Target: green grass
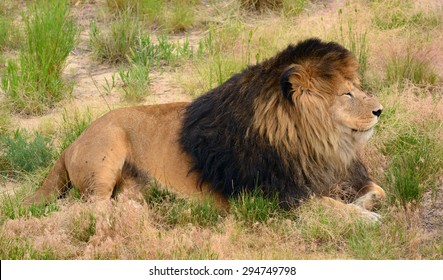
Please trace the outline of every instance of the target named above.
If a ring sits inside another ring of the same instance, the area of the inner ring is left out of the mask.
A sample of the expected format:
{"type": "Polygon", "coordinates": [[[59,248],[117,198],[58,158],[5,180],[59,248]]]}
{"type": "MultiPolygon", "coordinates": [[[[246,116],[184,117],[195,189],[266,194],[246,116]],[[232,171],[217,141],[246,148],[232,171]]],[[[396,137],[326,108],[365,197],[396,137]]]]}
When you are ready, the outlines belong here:
{"type": "Polygon", "coordinates": [[[380,30],[388,30],[402,28],[426,30],[430,30],[438,26],[441,22],[441,17],[437,16],[437,13],[433,14],[428,14],[422,11],[413,9],[413,1],[392,0],[384,1],[378,0],[373,2],[371,7],[374,11],[373,25],[380,30]]]}
{"type": "Polygon", "coordinates": [[[339,31],[339,35],[338,42],[342,44],[350,51],[355,55],[359,62],[359,71],[363,79],[368,68],[368,55],[369,49],[367,39],[367,32],[358,32],[354,30],[353,24],[351,20],[348,19],[346,31],[343,26],[343,22],[340,23],[339,31]]]}
{"type": "Polygon", "coordinates": [[[60,130],[61,145],[60,146],[60,152],[64,150],[70,146],[81,134],[91,123],[93,120],[91,111],[88,109],[82,112],[76,110],[69,112],[65,109],[62,115],[62,119],[63,121],[60,130]]]}
{"type": "Polygon", "coordinates": [[[32,134],[23,129],[24,130],[16,130],[13,136],[5,136],[1,137],[2,143],[3,141],[4,158],[14,170],[25,172],[32,172],[40,168],[48,166],[52,159],[55,151],[51,147],[51,139],[43,136],[36,132],[32,134]]]}
{"type": "Polygon", "coordinates": [[[119,76],[123,84],[122,87],[122,98],[126,101],[132,103],[136,103],[142,101],[148,92],[148,87],[150,83],[149,72],[149,68],[142,65],[135,64],[130,66],[128,70],[121,69],[119,72],[119,76]]]}
{"type": "Polygon", "coordinates": [[[0,15],[0,50],[15,49],[19,47],[21,42],[22,38],[21,34],[17,27],[11,23],[11,19],[8,18],[2,15],[0,15]]]}
{"type": "Polygon", "coordinates": [[[145,0],[106,0],[106,3],[109,10],[113,13],[117,14],[122,12],[129,11],[135,14],[142,13],[142,9],[144,5],[145,0]]]}
{"type": "Polygon", "coordinates": [[[408,51],[403,55],[396,55],[389,60],[388,61],[386,67],[386,83],[391,84],[398,83],[402,84],[406,82],[412,83],[418,86],[434,85],[438,82],[439,78],[432,66],[431,61],[425,58],[420,58],[415,56],[408,51]]]}
{"type": "Polygon", "coordinates": [[[57,258],[56,253],[52,250],[47,249],[41,251],[34,248],[28,240],[24,240],[17,237],[12,239],[8,236],[2,231],[0,231],[0,247],[2,248],[0,251],[0,259],[5,260],[5,259],[10,260],[53,260],[57,258]]]}
{"type": "Polygon", "coordinates": [[[168,32],[183,32],[192,28],[196,23],[196,12],[198,5],[202,2],[199,0],[145,0],[143,4],[143,15],[147,23],[156,25],[162,30],[168,32]]]}
{"type": "Polygon", "coordinates": [[[25,31],[26,35],[20,51],[18,62],[12,60],[8,62],[7,69],[2,75],[1,84],[2,89],[4,90],[13,110],[21,113],[30,114],[39,114],[45,111],[49,107],[70,93],[71,88],[67,83],[63,81],[61,74],[68,56],[75,46],[78,31],[73,22],[69,16],[69,6],[66,0],[60,0],[55,3],[52,1],[46,0],[29,6],[29,10],[24,17],[25,31]]]}
{"type": "Polygon", "coordinates": [[[429,127],[427,131],[422,128],[413,127],[409,130],[399,134],[397,137],[386,144],[386,153],[390,156],[391,161],[389,166],[385,173],[389,188],[388,190],[391,195],[391,199],[393,203],[398,202],[404,205],[411,203],[419,204],[423,197],[424,192],[433,188],[437,181],[438,172],[443,168],[443,147],[437,144],[437,139],[433,139],[432,135],[432,131],[442,127],[437,125],[429,127]]]}
{"type": "Polygon", "coordinates": [[[181,61],[194,57],[194,50],[189,46],[189,41],[186,37],[183,43],[177,42],[172,42],[165,33],[163,33],[155,38],[156,44],[149,34],[144,35],[139,38],[137,45],[133,48],[128,56],[130,63],[150,68],[155,66],[162,68],[169,66],[173,67],[178,66],[181,61]]]}
{"type": "Polygon", "coordinates": [[[290,17],[297,16],[304,11],[306,6],[310,2],[307,0],[240,0],[240,6],[247,11],[252,11],[259,12],[263,13],[271,11],[280,11],[286,16],[290,17]]]}
{"type": "Polygon", "coordinates": [[[270,197],[266,197],[258,190],[251,193],[246,192],[242,194],[237,198],[230,200],[230,212],[235,219],[247,225],[251,225],[257,223],[264,223],[273,218],[276,218],[284,214],[284,210],[280,209],[278,200],[278,196],[270,197]]]}
{"type": "Polygon", "coordinates": [[[300,15],[306,9],[306,5],[311,1],[307,0],[282,0],[282,10],[284,15],[287,16],[291,17],[300,15]]]}
{"type": "Polygon", "coordinates": [[[221,213],[215,206],[214,202],[210,198],[201,202],[180,198],[175,194],[166,189],[162,189],[154,185],[147,188],[144,192],[144,196],[150,208],[154,210],[157,215],[157,217],[162,223],[170,226],[174,226],[178,225],[185,226],[189,224],[193,224],[198,226],[209,227],[214,226],[219,222],[221,213]]]}
{"type": "Polygon", "coordinates": [[[2,203],[0,209],[1,213],[0,217],[2,222],[7,219],[15,219],[32,216],[37,218],[47,216],[51,213],[60,210],[59,201],[53,201],[49,203],[40,205],[33,205],[26,207],[22,205],[22,195],[6,195],[8,194],[2,196],[1,201],[2,203]]]}
{"type": "Polygon", "coordinates": [[[12,122],[10,112],[8,107],[6,103],[5,105],[5,102],[0,102],[0,136],[7,133],[11,131],[12,127],[12,122]]]}

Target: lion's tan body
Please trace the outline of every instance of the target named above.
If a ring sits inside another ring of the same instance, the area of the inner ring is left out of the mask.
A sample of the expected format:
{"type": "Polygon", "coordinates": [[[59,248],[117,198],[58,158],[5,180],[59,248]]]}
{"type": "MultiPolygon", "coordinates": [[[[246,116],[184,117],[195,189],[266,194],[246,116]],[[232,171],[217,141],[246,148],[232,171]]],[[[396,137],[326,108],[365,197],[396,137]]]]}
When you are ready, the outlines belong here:
{"type": "Polygon", "coordinates": [[[160,105],[131,107],[114,110],[108,113],[94,122],[62,155],[40,189],[33,196],[28,199],[29,202],[42,202],[60,193],[67,183],[66,172],[71,183],[82,193],[93,199],[109,199],[113,194],[115,186],[119,185],[123,188],[131,188],[135,186],[131,178],[124,178],[122,171],[125,161],[133,164],[157,180],[162,184],[181,194],[200,199],[211,193],[218,205],[222,207],[226,206],[226,199],[216,193],[210,191],[206,183],[200,188],[198,184],[198,177],[196,173],[189,173],[190,167],[190,159],[178,146],[178,134],[182,118],[183,108],[188,103],[173,103],[160,105]]]}

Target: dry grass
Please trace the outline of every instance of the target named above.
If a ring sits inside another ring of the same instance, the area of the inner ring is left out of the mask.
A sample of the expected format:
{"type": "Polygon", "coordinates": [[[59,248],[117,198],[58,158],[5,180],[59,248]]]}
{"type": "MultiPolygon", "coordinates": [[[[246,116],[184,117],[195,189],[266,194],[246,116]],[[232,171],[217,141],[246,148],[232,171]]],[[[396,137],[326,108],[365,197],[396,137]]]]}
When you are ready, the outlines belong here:
{"type": "MultiPolygon", "coordinates": [[[[352,215],[315,201],[308,202],[300,208],[289,211],[275,208],[272,201],[264,201],[259,210],[245,204],[234,204],[230,213],[218,211],[209,201],[201,204],[171,194],[155,191],[145,192],[145,199],[122,194],[116,200],[97,203],[83,202],[74,191],[67,198],[44,207],[22,208],[20,200],[39,185],[47,169],[15,175],[17,171],[4,158],[4,145],[0,145],[0,259],[37,259],[443,259],[442,203],[443,183],[443,22],[443,4],[432,0],[408,1],[297,1],[305,3],[301,12],[291,14],[284,10],[286,1],[212,1],[176,0],[152,1],[97,0],[93,1],[75,1],[78,20],[82,19],[82,11],[94,6],[97,11],[115,12],[133,4],[129,18],[153,38],[158,38],[167,33],[171,35],[169,43],[178,42],[177,49],[187,49],[186,54],[177,52],[178,61],[166,64],[167,60],[149,61],[149,82],[136,89],[136,94],[149,92],[156,98],[146,103],[182,100],[183,96],[198,96],[247,66],[272,56],[288,44],[312,36],[340,42],[355,52],[366,66],[362,73],[365,89],[374,92],[385,108],[374,137],[360,153],[375,181],[388,191],[388,200],[381,210],[382,220],[381,224],[369,224],[352,215]],[[398,192],[399,178],[421,173],[417,182],[407,182],[419,192],[410,200],[398,192]],[[190,14],[175,14],[174,4],[187,2],[194,8],[190,14]],[[240,8],[242,4],[252,6],[276,2],[259,13],[240,8]],[[166,2],[171,9],[163,9],[166,2]],[[177,23],[171,19],[182,17],[177,23]],[[384,4],[394,8],[386,9],[384,4]]],[[[25,127],[31,132],[37,129],[53,139],[53,148],[58,152],[78,135],[89,121],[101,114],[79,113],[71,108],[89,107],[88,96],[80,94],[47,116],[36,118],[34,127],[26,127],[27,120],[11,113],[7,106],[0,104],[0,136],[10,136],[16,126],[25,127]],[[58,124],[50,123],[51,118],[60,120],[58,124]]],[[[106,63],[92,64],[94,54],[85,28],[80,35],[85,42],[69,57],[77,63],[79,54],[89,58],[86,62],[103,69],[114,69],[106,63]]],[[[117,100],[111,107],[122,106],[111,89],[95,98],[95,112],[105,112],[111,106],[102,100],[117,100]]],[[[132,70],[134,65],[125,53],[116,62],[122,71],[132,70]]],[[[103,25],[103,18],[97,15],[92,18],[106,35],[112,26],[103,25]]],[[[72,78],[83,88],[85,81],[82,72],[86,66],[82,64],[80,73],[72,78]]],[[[14,0],[6,0],[4,7],[17,6],[14,0]]],[[[9,44],[10,56],[15,56],[14,44],[9,44]]],[[[114,87],[120,87],[123,82],[117,79],[114,87]]],[[[106,83],[94,86],[105,89],[106,83]]],[[[110,47],[110,43],[103,41],[104,47],[110,47]]],[[[0,103],[5,94],[0,92],[0,103]]],[[[0,73],[6,69],[0,64],[0,73]]],[[[156,39],[152,45],[160,45],[156,39]]]]}

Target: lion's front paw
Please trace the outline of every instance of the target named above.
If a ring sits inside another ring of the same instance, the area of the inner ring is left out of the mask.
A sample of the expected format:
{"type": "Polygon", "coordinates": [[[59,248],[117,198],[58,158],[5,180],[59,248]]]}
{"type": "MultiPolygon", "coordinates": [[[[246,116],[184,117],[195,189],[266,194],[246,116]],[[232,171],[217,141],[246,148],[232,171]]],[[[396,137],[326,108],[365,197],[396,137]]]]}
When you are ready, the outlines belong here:
{"type": "Polygon", "coordinates": [[[372,210],[380,207],[382,203],[383,200],[385,199],[386,195],[383,189],[379,186],[374,183],[372,183],[372,184],[362,190],[365,193],[352,203],[367,210],[372,210]]]}

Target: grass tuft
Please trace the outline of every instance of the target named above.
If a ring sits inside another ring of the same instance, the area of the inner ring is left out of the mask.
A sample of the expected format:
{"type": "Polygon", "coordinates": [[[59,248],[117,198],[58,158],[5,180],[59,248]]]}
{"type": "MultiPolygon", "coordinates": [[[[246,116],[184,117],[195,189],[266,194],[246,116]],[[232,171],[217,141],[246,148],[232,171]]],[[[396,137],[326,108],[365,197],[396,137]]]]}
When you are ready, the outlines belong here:
{"type": "Polygon", "coordinates": [[[138,18],[132,15],[130,11],[126,10],[119,13],[109,24],[110,26],[108,30],[103,31],[99,29],[95,21],[91,22],[89,31],[91,48],[98,59],[111,63],[115,63],[126,62],[131,49],[134,49],[137,43],[137,39],[140,35],[141,32],[138,18]]]}
{"type": "Polygon", "coordinates": [[[399,202],[404,206],[410,203],[419,203],[422,199],[425,191],[431,189],[437,180],[438,172],[443,166],[443,148],[436,144],[436,140],[432,138],[431,133],[419,129],[413,126],[410,130],[400,134],[394,139],[386,144],[386,148],[385,152],[391,156],[391,163],[385,173],[392,202],[399,202]]]}
{"type": "Polygon", "coordinates": [[[61,76],[67,57],[73,49],[76,43],[78,31],[73,22],[69,17],[69,6],[67,0],[60,0],[55,2],[46,0],[31,5],[28,12],[24,18],[26,36],[20,52],[20,56],[18,62],[14,61],[9,61],[5,72],[2,76],[1,83],[1,87],[5,92],[12,107],[15,111],[27,114],[38,114],[43,112],[50,106],[59,101],[71,91],[70,87],[64,82],[61,76]]]}
{"type": "Polygon", "coordinates": [[[397,55],[387,62],[386,69],[386,82],[389,84],[399,83],[410,82],[418,86],[435,85],[438,81],[438,76],[432,67],[430,61],[426,59],[420,58],[413,55],[409,52],[405,55],[397,55]]]}
{"type": "Polygon", "coordinates": [[[264,196],[261,192],[257,190],[256,192],[250,193],[245,192],[238,197],[230,201],[230,211],[235,219],[249,225],[257,223],[266,223],[269,219],[278,217],[282,212],[283,210],[280,209],[279,204],[278,197],[276,196],[269,198],[264,196]]]}

